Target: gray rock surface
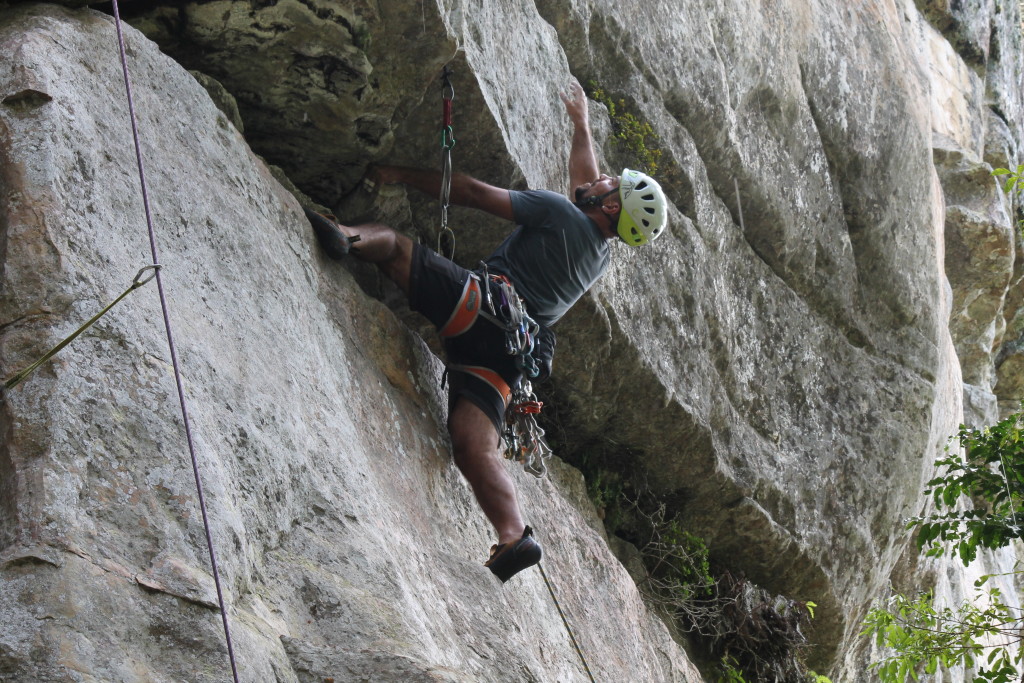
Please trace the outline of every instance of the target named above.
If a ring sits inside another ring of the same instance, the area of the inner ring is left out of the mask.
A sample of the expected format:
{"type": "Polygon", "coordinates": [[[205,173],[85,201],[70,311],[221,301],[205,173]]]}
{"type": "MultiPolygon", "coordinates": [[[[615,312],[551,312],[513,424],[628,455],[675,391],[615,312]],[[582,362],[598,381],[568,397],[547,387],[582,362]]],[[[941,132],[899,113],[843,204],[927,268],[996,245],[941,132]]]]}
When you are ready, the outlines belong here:
{"type": "MultiPolygon", "coordinates": [[[[133,30],[127,39],[165,283],[243,681],[402,680],[581,680],[583,672],[539,574],[532,572],[503,589],[482,566],[491,537],[448,456],[438,391],[440,363],[383,305],[363,295],[348,272],[319,255],[297,201],[278,184],[194,78],[133,30]]],[[[168,356],[155,285],[133,294],[27,382],[5,396],[0,581],[0,678],[5,680],[222,681],[230,675],[168,356]]],[[[0,50],[14,57],[0,80],[0,157],[5,241],[2,351],[5,370],[23,366],[117,294],[150,258],[112,21],[99,13],[32,6],[6,10],[0,23],[0,50]]],[[[550,550],[545,565],[595,672],[603,678],[694,681],[700,678],[605,545],[577,474],[563,466],[544,482],[517,473],[532,520],[550,550]]]]}
{"type": "MultiPolygon", "coordinates": [[[[1021,17],[1013,3],[803,0],[706,6],[654,0],[635,16],[606,1],[444,3],[216,2],[127,3],[127,17],[181,67],[133,30],[128,36],[166,285],[172,308],[239,651],[252,680],[583,680],[583,673],[536,573],[501,591],[478,566],[490,535],[447,455],[438,362],[414,320],[364,294],[395,302],[371,271],[327,262],[315,248],[296,201],[251,149],[277,166],[304,192],[344,216],[377,215],[432,241],[437,204],[396,191],[371,202],[357,187],[366,165],[378,160],[436,165],[440,66],[451,59],[456,70],[456,167],[502,185],[564,189],[569,130],[557,94],[571,76],[595,82],[654,127],[673,213],[671,235],[645,251],[616,247],[609,275],[560,324],[556,379],[547,389],[558,409],[560,454],[618,472],[667,501],[708,544],[717,563],[779,594],[818,603],[811,663],[837,681],[866,681],[867,645],[856,637],[865,608],[888,588],[936,585],[950,598],[968,593],[972,575],[951,565],[924,566],[912,558],[902,520],[925,509],[921,487],[958,422],[989,423],[1024,398],[1020,237],[990,169],[1022,162],[1021,17]],[[223,111],[236,99],[246,138],[184,68],[207,74],[223,111]]],[[[0,623],[0,675],[89,680],[213,680],[225,677],[215,601],[153,285],[139,291],[36,377],[4,398],[0,475],[0,623]]],[[[14,57],[0,73],[0,226],[5,232],[0,357],[7,375],[28,362],[117,293],[149,257],[110,19],[91,11],[14,2],[0,9],[0,47],[14,57]]],[[[550,481],[519,480],[526,510],[549,550],[548,567],[599,680],[701,680],[609,550],[578,473],[560,466],[550,481]]],[[[471,265],[508,229],[499,222],[456,210],[457,259],[471,265]]],[[[613,139],[616,120],[594,102],[590,112],[602,159],[611,169],[634,163],[635,155],[613,139]]]]}

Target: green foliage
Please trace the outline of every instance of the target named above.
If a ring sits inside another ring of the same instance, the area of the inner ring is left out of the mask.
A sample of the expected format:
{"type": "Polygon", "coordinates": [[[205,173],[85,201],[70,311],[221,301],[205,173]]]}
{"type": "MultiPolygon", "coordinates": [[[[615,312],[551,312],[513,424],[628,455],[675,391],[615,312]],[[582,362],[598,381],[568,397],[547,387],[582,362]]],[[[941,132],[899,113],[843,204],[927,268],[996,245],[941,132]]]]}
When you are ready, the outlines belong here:
{"type": "Polygon", "coordinates": [[[921,674],[931,674],[957,665],[974,671],[974,683],[1007,683],[1018,680],[1018,667],[1024,654],[1016,645],[1020,637],[1019,611],[1004,603],[998,589],[991,588],[983,594],[979,589],[975,602],[965,602],[955,607],[936,607],[930,594],[924,593],[912,599],[899,594],[892,596],[885,605],[873,608],[866,618],[862,635],[873,638],[879,647],[890,648],[894,654],[872,665],[882,683],[903,683],[909,679],[918,680],[921,674]]]}
{"type": "MultiPolygon", "coordinates": [[[[1015,170],[1003,168],[998,168],[993,171],[991,175],[998,176],[1005,176],[1003,183],[1003,189],[1007,194],[1018,193],[1024,193],[1024,165],[1018,165],[1015,170]]],[[[1024,220],[1018,221],[1018,226],[1024,229],[1024,220]]],[[[1018,216],[1021,208],[1018,205],[1018,216]]]]}
{"type": "Polygon", "coordinates": [[[1004,182],[1003,188],[1006,193],[1019,192],[1024,189],[1024,165],[1018,165],[1016,170],[1012,170],[1004,168],[998,168],[993,171],[991,175],[1000,176],[1007,176],[1004,182]]]}
{"type": "Polygon", "coordinates": [[[975,559],[979,548],[997,549],[1005,546],[1022,535],[1022,529],[1018,521],[1024,513],[1024,432],[1019,412],[991,427],[979,429],[961,426],[956,438],[964,454],[950,452],[936,463],[945,470],[942,475],[928,482],[925,493],[933,498],[937,509],[947,512],[909,520],[908,528],[918,527],[917,544],[930,556],[941,556],[948,542],[966,566],[975,559]],[[965,496],[972,504],[966,509],[959,507],[965,496]]]}
{"type": "MultiPolygon", "coordinates": [[[[716,683],[747,683],[747,679],[744,676],[739,663],[735,658],[729,655],[725,655],[719,662],[717,668],[717,672],[716,683]]],[[[832,683],[828,677],[820,675],[813,671],[807,669],[800,683],[832,683]]]]}
{"type": "Polygon", "coordinates": [[[587,494],[597,509],[608,533],[614,533],[622,522],[621,502],[623,498],[624,486],[620,476],[605,469],[594,468],[590,476],[586,478],[587,494]]]}
{"type": "Polygon", "coordinates": [[[703,539],[685,530],[677,516],[666,520],[666,508],[662,503],[650,514],[642,513],[635,503],[632,511],[645,527],[646,538],[638,548],[644,560],[648,575],[643,588],[649,596],[678,615],[685,613],[694,600],[708,599],[712,595],[715,583],[711,573],[708,549],[703,539]]]}
{"type": "MultiPolygon", "coordinates": [[[[899,683],[957,665],[974,671],[974,683],[1017,681],[1024,651],[1020,648],[1022,620],[1020,609],[1006,604],[997,588],[982,589],[991,576],[985,576],[975,584],[977,592],[973,599],[955,607],[937,606],[928,592],[911,598],[898,594],[869,611],[862,633],[893,653],[874,665],[882,683],[899,683]]],[[[932,497],[939,514],[911,519],[907,528],[918,528],[917,545],[930,556],[941,556],[949,545],[965,565],[975,560],[980,548],[1004,548],[1023,535],[1018,520],[1024,512],[1024,434],[1020,412],[989,428],[973,428],[962,425],[954,438],[963,452],[949,453],[937,462],[942,474],[927,483],[926,494],[932,497]]]]}
{"type": "Polygon", "coordinates": [[[663,152],[656,146],[658,137],[650,123],[638,117],[630,111],[624,99],[616,100],[594,81],[588,81],[589,96],[607,108],[612,124],[615,143],[626,149],[634,156],[636,168],[650,175],[656,175],[663,152]]]}
{"type": "Polygon", "coordinates": [[[739,668],[739,664],[733,656],[726,655],[719,661],[716,683],[746,683],[746,680],[739,668]]]}
{"type": "Polygon", "coordinates": [[[677,517],[668,523],[662,534],[662,539],[675,553],[675,561],[667,560],[666,565],[675,580],[681,585],[687,586],[687,593],[695,595],[707,595],[714,584],[714,580],[711,574],[710,564],[707,545],[703,539],[683,529],[677,517]]]}

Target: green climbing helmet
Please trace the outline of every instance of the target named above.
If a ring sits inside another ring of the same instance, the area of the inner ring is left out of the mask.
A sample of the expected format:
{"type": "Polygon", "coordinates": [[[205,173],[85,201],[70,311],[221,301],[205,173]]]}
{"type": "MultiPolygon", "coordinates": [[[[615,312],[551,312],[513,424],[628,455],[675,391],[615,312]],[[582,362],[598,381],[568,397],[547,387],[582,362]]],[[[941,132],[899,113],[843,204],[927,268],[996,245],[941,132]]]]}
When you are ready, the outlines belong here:
{"type": "Polygon", "coordinates": [[[659,184],[651,177],[639,171],[626,168],[621,173],[619,189],[622,210],[617,225],[617,231],[621,239],[631,246],[641,246],[657,238],[663,231],[667,223],[667,201],[659,184]]]}

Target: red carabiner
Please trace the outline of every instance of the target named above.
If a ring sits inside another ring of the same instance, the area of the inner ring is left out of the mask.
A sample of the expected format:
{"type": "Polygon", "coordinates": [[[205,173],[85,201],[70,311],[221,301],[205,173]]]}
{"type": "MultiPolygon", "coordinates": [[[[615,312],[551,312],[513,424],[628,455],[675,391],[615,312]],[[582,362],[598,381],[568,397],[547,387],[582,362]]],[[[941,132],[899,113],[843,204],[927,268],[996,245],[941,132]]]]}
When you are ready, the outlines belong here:
{"type": "Polygon", "coordinates": [[[537,401],[525,401],[515,406],[515,412],[519,414],[537,414],[541,413],[543,402],[537,401]]]}

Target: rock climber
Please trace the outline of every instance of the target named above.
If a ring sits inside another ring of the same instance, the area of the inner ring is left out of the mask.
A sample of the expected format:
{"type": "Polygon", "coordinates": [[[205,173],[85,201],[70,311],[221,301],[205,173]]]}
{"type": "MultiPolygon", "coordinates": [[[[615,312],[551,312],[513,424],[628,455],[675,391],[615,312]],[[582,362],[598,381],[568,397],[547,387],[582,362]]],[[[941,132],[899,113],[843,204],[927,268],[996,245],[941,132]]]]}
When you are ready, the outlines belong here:
{"type": "MultiPolygon", "coordinates": [[[[608,268],[609,241],[617,237],[636,247],[659,237],[666,224],[666,200],[658,183],[644,173],[626,169],[618,177],[600,174],[592,140],[586,96],[576,80],[560,95],[574,129],[569,158],[570,187],[574,188],[573,201],[547,190],[515,191],[492,186],[466,175],[453,174],[449,200],[454,204],[474,208],[517,223],[516,228],[478,270],[473,273],[379,222],[347,226],[306,210],[319,242],[330,258],[341,259],[350,253],[377,266],[406,293],[411,308],[429,318],[444,338],[448,365],[449,413],[447,425],[452,441],[454,459],[498,537],[485,564],[502,582],[540,561],[542,549],[523,519],[512,479],[505,468],[499,447],[512,388],[522,379],[521,371],[506,350],[506,331],[472,312],[480,307],[480,283],[505,276],[541,329],[534,353],[542,380],[550,373],[555,338],[550,329],[608,268]]],[[[438,197],[443,176],[437,171],[395,166],[375,166],[367,174],[367,187],[400,183],[438,197]]]]}

